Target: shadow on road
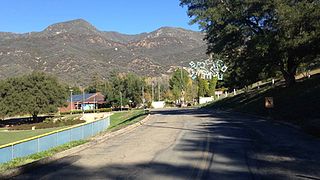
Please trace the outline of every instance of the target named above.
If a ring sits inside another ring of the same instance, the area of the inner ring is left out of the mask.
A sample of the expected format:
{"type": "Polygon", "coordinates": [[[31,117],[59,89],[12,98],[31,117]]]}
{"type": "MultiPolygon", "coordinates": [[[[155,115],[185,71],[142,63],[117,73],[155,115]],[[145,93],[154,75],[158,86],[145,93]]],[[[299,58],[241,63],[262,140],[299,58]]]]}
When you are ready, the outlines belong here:
{"type": "MultiPolygon", "coordinates": [[[[86,169],[74,165],[73,162],[77,161],[77,157],[69,157],[50,164],[44,165],[35,171],[30,171],[19,178],[24,178],[33,177],[29,179],[40,178],[48,175],[47,179],[56,179],[63,176],[64,179],[74,179],[78,178],[83,179],[105,178],[110,179],[146,179],[157,176],[162,177],[169,177],[175,179],[189,179],[195,177],[202,179],[313,179],[319,179],[320,175],[320,144],[319,140],[313,138],[296,129],[275,123],[260,119],[238,115],[231,113],[215,111],[204,109],[191,109],[183,110],[179,109],[177,110],[168,110],[152,111],[151,114],[165,116],[173,115],[180,116],[193,116],[195,121],[199,121],[198,125],[194,129],[186,128],[179,128],[168,126],[163,122],[153,125],[144,125],[153,128],[165,128],[178,129],[185,131],[181,141],[174,148],[174,152],[187,152],[195,153],[205,151],[208,155],[209,167],[198,167],[192,164],[178,164],[162,162],[161,160],[143,163],[119,164],[113,164],[95,169],[86,169]],[[59,177],[51,172],[60,171],[59,177]],[[207,119],[205,122],[199,119],[207,119]],[[66,171],[62,169],[68,167],[66,171]]],[[[186,156],[185,159],[190,160],[203,161],[198,157],[194,157],[186,156]]]]}

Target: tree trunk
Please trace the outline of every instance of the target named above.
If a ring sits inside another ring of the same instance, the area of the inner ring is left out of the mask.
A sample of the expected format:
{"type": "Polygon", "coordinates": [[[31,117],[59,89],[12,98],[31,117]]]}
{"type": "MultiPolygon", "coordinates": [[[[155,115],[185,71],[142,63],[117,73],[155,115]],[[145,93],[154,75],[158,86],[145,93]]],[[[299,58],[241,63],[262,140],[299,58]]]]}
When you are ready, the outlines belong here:
{"type": "Polygon", "coordinates": [[[290,87],[294,85],[296,81],[295,78],[295,73],[288,73],[284,74],[284,75],[286,86],[286,87],[290,87]]]}
{"type": "Polygon", "coordinates": [[[295,78],[297,68],[297,64],[295,63],[294,59],[289,57],[289,58],[286,65],[285,66],[282,62],[282,71],[281,69],[284,79],[285,79],[286,87],[290,87],[294,85],[296,81],[295,78]]]}
{"type": "Polygon", "coordinates": [[[37,123],[38,121],[38,119],[37,114],[33,114],[32,116],[33,122],[37,123]]]}

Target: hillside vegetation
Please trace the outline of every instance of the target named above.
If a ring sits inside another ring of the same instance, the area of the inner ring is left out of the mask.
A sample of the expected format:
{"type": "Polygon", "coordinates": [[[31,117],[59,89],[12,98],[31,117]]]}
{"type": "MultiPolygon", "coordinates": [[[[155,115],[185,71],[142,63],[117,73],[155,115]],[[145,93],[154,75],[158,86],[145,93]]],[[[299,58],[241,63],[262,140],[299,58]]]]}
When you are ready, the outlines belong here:
{"type": "Polygon", "coordinates": [[[223,99],[210,105],[210,107],[228,110],[233,110],[246,113],[268,117],[277,120],[286,121],[297,125],[309,132],[313,134],[320,135],[320,87],[320,74],[317,74],[308,79],[301,79],[293,87],[284,87],[281,83],[274,87],[269,86],[262,87],[259,89],[253,89],[235,96],[223,99]],[[267,109],[264,107],[265,97],[273,97],[274,101],[274,109],[267,109]]]}
{"type": "Polygon", "coordinates": [[[187,66],[191,60],[206,58],[206,44],[203,40],[204,36],[201,32],[192,31],[180,28],[164,27],[158,29],[152,32],[133,35],[128,35],[115,32],[110,32],[100,31],[83,19],[78,19],[51,25],[42,31],[22,34],[6,33],[0,32],[0,79],[24,74],[35,70],[42,71],[56,75],[62,80],[76,85],[83,84],[88,84],[88,82],[94,74],[99,74],[103,77],[109,76],[111,71],[122,72],[133,72],[139,75],[148,76],[157,76],[170,73],[177,66],[187,66]]]}

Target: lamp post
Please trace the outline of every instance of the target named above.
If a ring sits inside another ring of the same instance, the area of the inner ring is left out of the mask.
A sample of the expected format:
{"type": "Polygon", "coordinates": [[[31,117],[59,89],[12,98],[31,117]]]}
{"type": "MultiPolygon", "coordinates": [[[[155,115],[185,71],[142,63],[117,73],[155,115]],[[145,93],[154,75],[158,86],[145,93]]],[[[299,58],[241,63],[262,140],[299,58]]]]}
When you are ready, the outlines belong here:
{"type": "Polygon", "coordinates": [[[72,114],[72,108],[73,110],[72,106],[73,108],[73,103],[72,94],[73,90],[72,89],[68,90],[70,91],[70,114],[72,114]]]}
{"type": "Polygon", "coordinates": [[[82,101],[81,106],[82,112],[84,115],[84,108],[85,94],[84,90],[85,88],[81,86],[80,87],[82,91],[82,101]]]}

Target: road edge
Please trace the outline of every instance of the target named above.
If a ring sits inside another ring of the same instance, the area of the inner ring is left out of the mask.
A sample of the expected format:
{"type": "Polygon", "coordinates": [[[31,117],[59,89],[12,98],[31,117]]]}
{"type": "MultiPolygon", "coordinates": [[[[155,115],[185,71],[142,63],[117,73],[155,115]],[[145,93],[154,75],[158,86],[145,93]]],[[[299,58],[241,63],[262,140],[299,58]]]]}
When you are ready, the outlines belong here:
{"type": "Polygon", "coordinates": [[[89,139],[89,142],[58,153],[50,157],[45,158],[26,164],[19,167],[8,170],[4,173],[0,174],[0,179],[9,179],[24,173],[25,172],[33,169],[42,165],[48,164],[58,160],[76,153],[82,151],[95,145],[103,142],[113,137],[127,133],[141,126],[150,119],[150,114],[149,114],[143,119],[133,124],[127,126],[116,131],[112,132],[103,132],[89,139]]]}

